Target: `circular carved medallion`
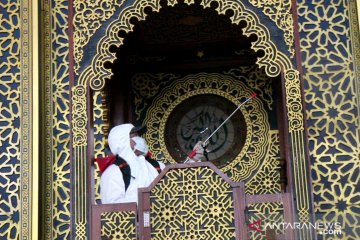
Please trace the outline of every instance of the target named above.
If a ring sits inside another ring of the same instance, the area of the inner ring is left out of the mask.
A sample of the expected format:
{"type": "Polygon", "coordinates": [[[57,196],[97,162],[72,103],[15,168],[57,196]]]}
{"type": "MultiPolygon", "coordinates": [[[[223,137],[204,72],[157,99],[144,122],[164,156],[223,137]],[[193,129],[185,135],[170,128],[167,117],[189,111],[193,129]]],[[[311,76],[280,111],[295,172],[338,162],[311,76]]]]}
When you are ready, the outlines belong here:
{"type": "MultiPolygon", "coordinates": [[[[191,151],[191,147],[198,138],[194,137],[187,139],[191,134],[186,131],[187,116],[191,117],[202,111],[207,111],[207,115],[216,115],[219,119],[213,125],[211,131],[234,110],[233,106],[238,106],[252,95],[252,91],[244,83],[230,76],[217,74],[200,73],[195,75],[189,75],[183,78],[174,80],[174,82],[160,92],[147,110],[143,123],[147,126],[146,139],[155,159],[170,163],[182,162],[191,151]]],[[[226,133],[220,130],[217,136],[210,140],[214,142],[209,150],[218,148],[212,158],[220,164],[219,168],[235,181],[244,181],[253,175],[264,160],[269,146],[269,128],[268,117],[261,100],[255,98],[245,104],[240,108],[237,116],[233,116],[227,126],[225,141],[215,139],[224,137],[226,133]]],[[[203,131],[207,126],[197,123],[192,125],[197,129],[203,131]]]]}
{"type": "Polygon", "coordinates": [[[183,162],[187,155],[193,148],[198,141],[207,142],[206,147],[208,151],[208,160],[212,162],[219,167],[223,166],[234,160],[241,150],[244,145],[246,137],[246,125],[245,120],[240,111],[234,111],[238,108],[235,104],[223,97],[211,94],[204,94],[202,95],[194,96],[187,99],[180,103],[172,112],[167,120],[165,128],[165,143],[170,154],[176,162],[183,162]],[[229,117],[234,112],[233,116],[229,117]]]}

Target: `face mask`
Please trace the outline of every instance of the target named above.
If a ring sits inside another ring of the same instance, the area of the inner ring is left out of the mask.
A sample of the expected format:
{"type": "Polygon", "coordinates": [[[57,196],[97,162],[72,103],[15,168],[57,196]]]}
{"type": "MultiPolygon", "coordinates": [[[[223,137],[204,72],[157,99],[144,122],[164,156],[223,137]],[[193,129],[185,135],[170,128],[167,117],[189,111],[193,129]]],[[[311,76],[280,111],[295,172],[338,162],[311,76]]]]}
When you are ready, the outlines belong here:
{"type": "Polygon", "coordinates": [[[142,154],[140,155],[146,156],[146,155],[148,151],[148,147],[144,139],[140,137],[133,137],[132,140],[134,143],[135,144],[134,147],[133,151],[135,152],[137,150],[142,154]]]}

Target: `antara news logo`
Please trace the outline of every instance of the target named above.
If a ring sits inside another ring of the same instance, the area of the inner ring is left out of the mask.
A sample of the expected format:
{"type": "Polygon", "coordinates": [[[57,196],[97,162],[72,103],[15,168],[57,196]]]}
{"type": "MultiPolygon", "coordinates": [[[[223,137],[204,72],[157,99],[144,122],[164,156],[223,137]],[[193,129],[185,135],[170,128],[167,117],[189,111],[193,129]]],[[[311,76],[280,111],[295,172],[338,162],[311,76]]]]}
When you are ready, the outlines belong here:
{"type": "Polygon", "coordinates": [[[275,230],[279,230],[283,232],[287,230],[307,230],[311,231],[315,230],[318,234],[323,235],[338,235],[336,236],[342,235],[341,224],[338,222],[318,222],[314,223],[306,222],[282,222],[274,223],[276,222],[262,224],[262,220],[258,220],[246,225],[252,230],[260,233],[264,232],[264,234],[267,229],[275,230]]]}

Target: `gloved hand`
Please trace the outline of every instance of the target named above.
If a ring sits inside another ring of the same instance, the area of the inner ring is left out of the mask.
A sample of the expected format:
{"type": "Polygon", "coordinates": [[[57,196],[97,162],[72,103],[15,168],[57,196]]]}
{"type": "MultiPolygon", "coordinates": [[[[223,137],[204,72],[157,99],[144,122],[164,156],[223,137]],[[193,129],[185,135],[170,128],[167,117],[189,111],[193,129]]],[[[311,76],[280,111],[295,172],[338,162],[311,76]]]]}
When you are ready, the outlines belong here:
{"type": "Polygon", "coordinates": [[[185,162],[200,162],[204,157],[204,150],[202,141],[198,141],[200,142],[197,142],[193,149],[193,150],[189,155],[185,162]]]}

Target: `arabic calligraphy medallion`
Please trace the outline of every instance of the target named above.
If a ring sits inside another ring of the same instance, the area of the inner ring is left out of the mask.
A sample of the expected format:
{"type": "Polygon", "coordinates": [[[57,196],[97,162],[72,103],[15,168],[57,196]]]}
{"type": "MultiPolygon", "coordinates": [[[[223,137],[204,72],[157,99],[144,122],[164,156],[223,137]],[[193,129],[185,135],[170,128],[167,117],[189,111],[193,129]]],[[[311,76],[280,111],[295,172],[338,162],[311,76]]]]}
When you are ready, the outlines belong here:
{"type": "Polygon", "coordinates": [[[191,97],[179,104],[170,115],[166,124],[165,139],[169,152],[174,159],[185,159],[186,154],[192,151],[195,144],[199,141],[204,141],[213,133],[207,144],[208,154],[208,158],[216,165],[220,166],[228,164],[231,161],[239,154],[246,140],[246,124],[243,116],[240,111],[236,111],[234,115],[217,131],[215,131],[234,111],[237,107],[235,104],[223,97],[212,94],[205,94],[191,97]]]}

